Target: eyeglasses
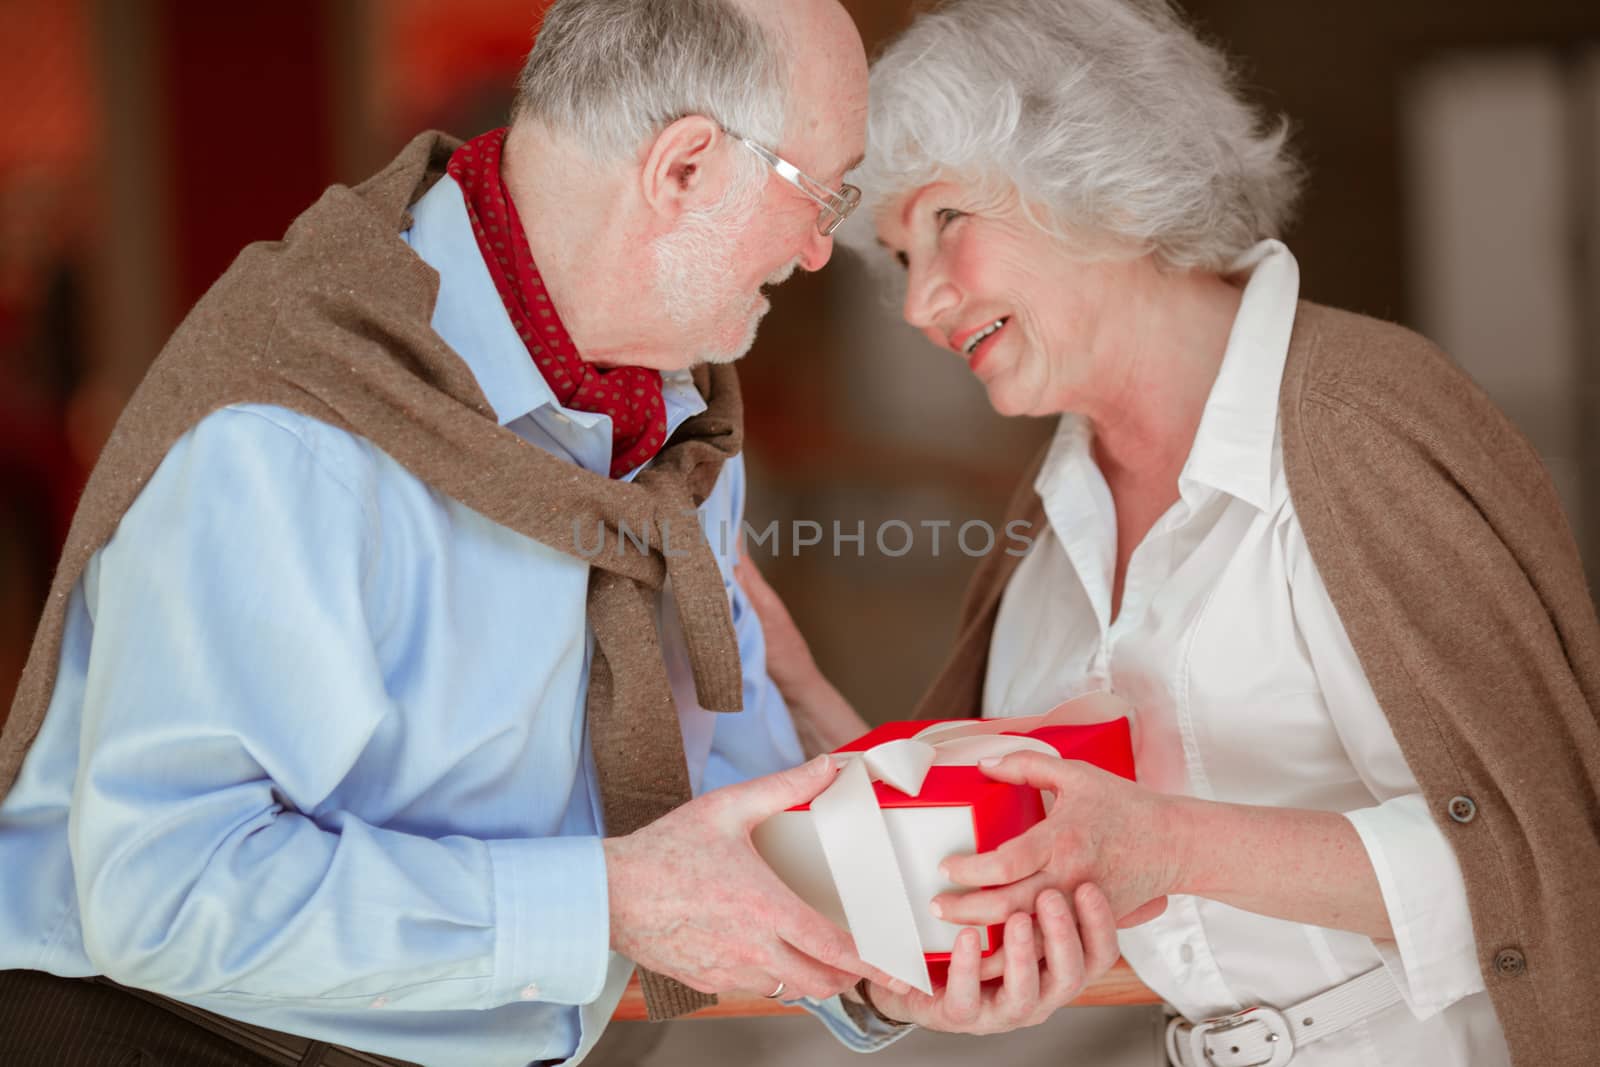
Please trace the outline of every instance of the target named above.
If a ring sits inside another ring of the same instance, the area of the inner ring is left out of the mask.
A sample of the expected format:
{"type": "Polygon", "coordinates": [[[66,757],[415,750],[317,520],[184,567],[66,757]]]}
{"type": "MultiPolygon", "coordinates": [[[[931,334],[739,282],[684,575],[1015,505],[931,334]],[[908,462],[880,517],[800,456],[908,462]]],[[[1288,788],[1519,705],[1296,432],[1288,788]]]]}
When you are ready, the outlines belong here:
{"type": "Polygon", "coordinates": [[[740,142],[762,159],[783,179],[798,189],[819,205],[817,228],[822,235],[831,236],[859,205],[862,194],[860,188],[844,183],[837,192],[801,171],[791,163],[759,144],[746,137],[739,137],[740,142]]]}

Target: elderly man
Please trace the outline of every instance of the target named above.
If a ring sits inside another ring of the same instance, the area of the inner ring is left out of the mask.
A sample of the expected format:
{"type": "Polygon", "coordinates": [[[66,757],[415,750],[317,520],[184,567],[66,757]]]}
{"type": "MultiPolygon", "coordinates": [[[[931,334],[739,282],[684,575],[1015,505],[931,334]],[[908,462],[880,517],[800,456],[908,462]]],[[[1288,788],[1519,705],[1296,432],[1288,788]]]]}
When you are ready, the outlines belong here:
{"type": "Polygon", "coordinates": [[[372,182],[330,192],[276,244],[249,248],[180,328],[123,417],[87,491],[0,752],[0,1063],[418,1063],[487,1065],[579,1061],[595,1043],[637,962],[655,1015],[672,1016],[725,989],[807,998],[846,1044],[877,1048],[898,1031],[835,996],[870,975],[846,936],[787,892],[749,847],[751,825],[822,790],[833,774],[826,761],[789,771],[801,754],[783,704],[765,675],[761,630],[734,582],[727,539],[699,533],[740,523],[744,492],[737,385],[727,364],[749,348],[771,284],[829,261],[832,228],[855,204],[841,178],[863,155],[866,73],[861,41],[835,0],[559,0],[527,62],[510,127],[461,146],[423,137],[372,182]],[[671,530],[676,543],[583,555],[569,531],[671,530]]]}

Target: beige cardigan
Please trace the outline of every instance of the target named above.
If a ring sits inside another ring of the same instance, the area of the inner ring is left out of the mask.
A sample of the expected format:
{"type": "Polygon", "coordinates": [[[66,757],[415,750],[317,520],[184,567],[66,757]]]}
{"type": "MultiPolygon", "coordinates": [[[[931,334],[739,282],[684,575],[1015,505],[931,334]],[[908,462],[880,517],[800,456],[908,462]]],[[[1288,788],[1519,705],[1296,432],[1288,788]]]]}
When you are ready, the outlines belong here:
{"type": "MultiPolygon", "coordinates": [[[[1547,473],[1530,446],[1480,390],[1431,343],[1401,327],[1302,302],[1298,312],[1280,394],[1280,418],[1289,487],[1309,548],[1399,743],[1464,871],[1482,971],[1518,1067],[1590,1067],[1600,1061],[1600,1034],[1590,1022],[1600,983],[1600,630],[1575,545],[1547,473]]],[[[965,717],[977,712],[999,600],[1019,560],[998,552],[984,562],[968,590],[956,650],[915,714],[917,718],[965,717]]],[[[1044,527],[1042,505],[1032,486],[1043,452],[1025,474],[1006,516],[1044,527]]]]}

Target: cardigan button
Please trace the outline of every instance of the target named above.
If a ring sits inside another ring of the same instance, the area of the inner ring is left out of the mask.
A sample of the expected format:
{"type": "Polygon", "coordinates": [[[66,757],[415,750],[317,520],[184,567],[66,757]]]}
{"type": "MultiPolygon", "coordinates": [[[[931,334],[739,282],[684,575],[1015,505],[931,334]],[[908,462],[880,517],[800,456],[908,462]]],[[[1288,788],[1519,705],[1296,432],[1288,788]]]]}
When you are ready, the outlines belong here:
{"type": "Polygon", "coordinates": [[[1513,948],[1506,948],[1497,953],[1494,962],[1496,973],[1505,978],[1513,978],[1522,975],[1526,968],[1526,962],[1524,954],[1520,950],[1513,948]]]}
{"type": "Polygon", "coordinates": [[[1462,795],[1457,795],[1450,800],[1448,806],[1448,813],[1454,821],[1464,824],[1471,822],[1476,816],[1477,810],[1475,802],[1469,797],[1462,795]]]}

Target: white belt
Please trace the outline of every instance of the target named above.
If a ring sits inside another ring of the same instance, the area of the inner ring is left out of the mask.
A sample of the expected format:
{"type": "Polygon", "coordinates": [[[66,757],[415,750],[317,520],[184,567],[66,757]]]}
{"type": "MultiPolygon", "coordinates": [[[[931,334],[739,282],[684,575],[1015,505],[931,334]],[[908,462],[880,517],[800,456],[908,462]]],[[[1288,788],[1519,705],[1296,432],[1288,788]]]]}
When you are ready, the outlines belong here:
{"type": "Polygon", "coordinates": [[[1296,1049],[1336,1033],[1401,1001],[1401,992],[1386,968],[1381,966],[1283,1011],[1262,1005],[1193,1025],[1180,1017],[1169,1022],[1166,1035],[1166,1052],[1172,1067],[1283,1067],[1291,1061],[1296,1049]]]}

